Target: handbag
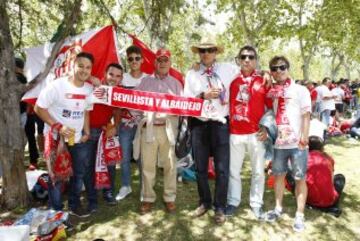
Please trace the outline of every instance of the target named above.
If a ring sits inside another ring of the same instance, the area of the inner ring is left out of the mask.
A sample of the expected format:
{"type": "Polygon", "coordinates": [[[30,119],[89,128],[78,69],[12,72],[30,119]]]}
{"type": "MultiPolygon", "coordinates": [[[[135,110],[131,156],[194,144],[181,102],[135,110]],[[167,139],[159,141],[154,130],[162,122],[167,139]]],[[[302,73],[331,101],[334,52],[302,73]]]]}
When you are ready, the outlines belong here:
{"type": "Polygon", "coordinates": [[[190,153],[191,149],[191,133],[189,123],[189,118],[187,117],[182,116],[179,118],[178,131],[178,132],[175,145],[175,152],[176,156],[180,159],[183,158],[190,153]]]}

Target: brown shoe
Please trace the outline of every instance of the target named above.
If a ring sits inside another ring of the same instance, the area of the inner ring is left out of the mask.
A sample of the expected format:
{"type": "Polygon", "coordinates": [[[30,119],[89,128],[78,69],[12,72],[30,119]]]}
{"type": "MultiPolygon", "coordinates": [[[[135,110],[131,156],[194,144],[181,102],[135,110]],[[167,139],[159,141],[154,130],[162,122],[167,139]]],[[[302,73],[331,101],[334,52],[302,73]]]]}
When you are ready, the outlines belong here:
{"type": "Polygon", "coordinates": [[[165,202],[166,209],[168,213],[175,213],[176,209],[176,207],[175,202],[165,202]]]}
{"type": "Polygon", "coordinates": [[[224,223],[225,223],[226,219],[226,217],[224,213],[225,212],[220,211],[216,211],[214,219],[216,224],[221,225],[224,223]]]}
{"type": "Polygon", "coordinates": [[[149,202],[141,202],[140,209],[140,214],[143,215],[150,212],[152,208],[153,203],[149,202]]]}
{"type": "Polygon", "coordinates": [[[194,217],[198,217],[202,216],[206,213],[207,213],[209,209],[207,208],[202,204],[200,206],[195,209],[192,216],[194,217]]]}

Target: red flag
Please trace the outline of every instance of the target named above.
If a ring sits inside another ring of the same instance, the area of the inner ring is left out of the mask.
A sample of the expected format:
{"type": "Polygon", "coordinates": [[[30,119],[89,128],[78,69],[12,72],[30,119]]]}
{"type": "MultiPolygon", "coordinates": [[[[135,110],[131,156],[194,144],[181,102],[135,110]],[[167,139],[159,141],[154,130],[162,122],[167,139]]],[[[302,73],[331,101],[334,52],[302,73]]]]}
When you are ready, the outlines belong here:
{"type": "MultiPolygon", "coordinates": [[[[148,74],[153,74],[155,70],[154,64],[155,60],[155,53],[150,49],[141,41],[134,36],[129,34],[129,35],[133,40],[133,45],[137,46],[141,48],[144,60],[144,61],[141,67],[141,71],[148,74]]],[[[179,80],[182,85],[184,85],[184,78],[180,71],[177,70],[173,68],[171,68],[169,72],[170,75],[176,79],[179,80]]]]}
{"type": "MultiPolygon", "coordinates": [[[[52,68],[46,79],[39,83],[32,89],[27,92],[23,97],[23,101],[33,104],[35,104],[37,98],[43,88],[45,88],[46,84],[55,79],[68,73],[72,70],[72,65],[76,54],[82,51],[93,54],[95,61],[92,70],[92,75],[100,79],[103,77],[107,65],[113,62],[120,63],[117,53],[118,52],[116,42],[116,33],[114,27],[111,25],[96,30],[92,30],[73,37],[67,40],[63,45],[56,57],[52,68]]],[[[45,65],[53,44],[45,44],[45,45],[24,50],[26,51],[27,59],[25,67],[25,73],[29,81],[32,80],[36,75],[42,71],[45,65]]]]}

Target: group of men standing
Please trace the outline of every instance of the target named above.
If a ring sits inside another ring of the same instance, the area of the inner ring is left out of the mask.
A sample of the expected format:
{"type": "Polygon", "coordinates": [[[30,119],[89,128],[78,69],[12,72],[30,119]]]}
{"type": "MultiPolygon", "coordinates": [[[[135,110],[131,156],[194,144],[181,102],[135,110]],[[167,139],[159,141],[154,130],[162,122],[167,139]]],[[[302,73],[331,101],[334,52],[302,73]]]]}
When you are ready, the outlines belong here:
{"type": "MultiPolygon", "coordinates": [[[[256,50],[250,46],[242,47],[236,57],[236,65],[217,62],[217,55],[223,53],[223,47],[208,39],[191,47],[192,52],[199,55],[200,65],[190,70],[186,75],[184,89],[177,79],[169,75],[171,64],[171,53],[165,49],[159,49],[156,54],[154,75],[150,76],[141,73],[140,66],[143,60],[141,50],[133,45],[127,49],[127,58],[131,71],[123,77],[123,70],[120,64],[115,63],[108,65],[102,84],[132,88],[141,91],[154,92],[200,98],[209,104],[209,108],[216,113],[216,118],[190,118],[192,153],[196,166],[199,204],[193,213],[193,217],[200,217],[214,207],[215,211],[214,221],[218,224],[224,223],[227,216],[232,216],[241,202],[241,171],[245,153],[249,153],[252,173],[250,193],[250,205],[255,217],[260,220],[275,221],[282,216],[282,199],[284,191],[284,178],[289,165],[296,181],[296,196],[297,208],[293,229],[301,232],[304,228],[304,209],[307,192],[305,180],[307,156],[307,147],[311,106],[310,93],[306,88],[295,83],[289,76],[290,63],[284,56],[276,56],[269,62],[270,74],[256,70],[258,56],[256,50]],[[273,143],[274,153],[272,164],[272,170],[275,177],[275,208],[267,213],[263,212],[264,176],[265,154],[266,150],[264,142],[269,138],[269,132],[260,122],[268,111],[273,111],[273,122],[277,129],[273,143]],[[208,180],[208,166],[211,155],[213,157],[216,175],[214,196],[212,196],[208,180]],[[276,82],[271,86],[271,78],[276,82]]],[[[113,136],[118,133],[123,152],[123,159],[121,163],[122,185],[118,194],[115,198],[113,181],[110,189],[103,190],[104,199],[110,203],[120,200],[131,192],[131,172],[130,168],[131,152],[140,163],[141,181],[140,213],[144,214],[150,212],[156,199],[156,194],[154,190],[157,163],[160,162],[164,170],[164,187],[163,198],[167,212],[173,213],[176,209],[176,159],[174,150],[178,125],[178,117],[157,113],[118,109],[113,107],[97,105],[92,106],[88,99],[94,88],[86,82],[90,77],[93,58],[89,53],[79,53],[75,60],[74,74],[57,80],[44,89],[38,99],[35,110],[48,126],[53,126],[57,123],[61,124],[60,134],[67,140],[75,131],[75,145],[69,147],[73,163],[73,175],[70,179],[69,207],[71,212],[80,216],[85,216],[97,209],[97,201],[93,178],[97,143],[102,132],[114,116],[115,122],[110,128],[106,128],[106,136],[113,136]],[[85,211],[80,208],[80,193],[83,181],[87,192],[88,207],[85,211]]],[[[56,182],[50,190],[50,203],[54,209],[62,209],[61,196],[56,182]]],[[[110,178],[114,181],[115,167],[109,167],[110,178]]]]}

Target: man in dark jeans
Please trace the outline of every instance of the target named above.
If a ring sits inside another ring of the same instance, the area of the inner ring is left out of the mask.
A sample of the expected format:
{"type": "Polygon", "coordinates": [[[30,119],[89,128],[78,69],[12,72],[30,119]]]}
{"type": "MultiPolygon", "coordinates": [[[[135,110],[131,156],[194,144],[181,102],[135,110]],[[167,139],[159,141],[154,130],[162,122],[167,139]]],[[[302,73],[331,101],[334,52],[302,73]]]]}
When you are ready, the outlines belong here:
{"type": "Polygon", "coordinates": [[[29,105],[28,108],[27,119],[25,127],[25,131],[28,141],[29,154],[30,158],[30,163],[29,170],[32,170],[37,169],[38,160],[39,156],[39,150],[43,150],[43,146],[40,145],[44,145],[43,138],[44,122],[33,112],[33,108],[29,105]],[[37,125],[38,144],[35,135],[36,131],[36,127],[37,125]],[[38,150],[37,144],[39,145],[39,149],[38,150]],[[41,140],[43,141],[38,141],[41,140]]]}
{"type": "Polygon", "coordinates": [[[200,60],[200,68],[191,70],[187,73],[184,88],[184,92],[185,96],[202,98],[209,105],[209,109],[215,112],[218,119],[191,118],[192,147],[197,175],[197,182],[199,198],[199,205],[194,212],[193,216],[198,217],[204,215],[214,204],[215,210],[215,222],[220,225],[226,221],[225,212],[227,197],[229,170],[229,160],[230,156],[229,143],[229,126],[228,122],[229,108],[228,102],[229,92],[229,85],[238,71],[237,67],[229,64],[220,63],[216,62],[216,56],[224,51],[223,47],[216,44],[214,40],[210,38],[206,39],[204,38],[201,43],[191,47],[193,53],[199,54],[200,60]],[[212,200],[211,193],[208,181],[208,162],[211,155],[214,157],[214,162],[216,177],[214,202],[212,200]]]}

